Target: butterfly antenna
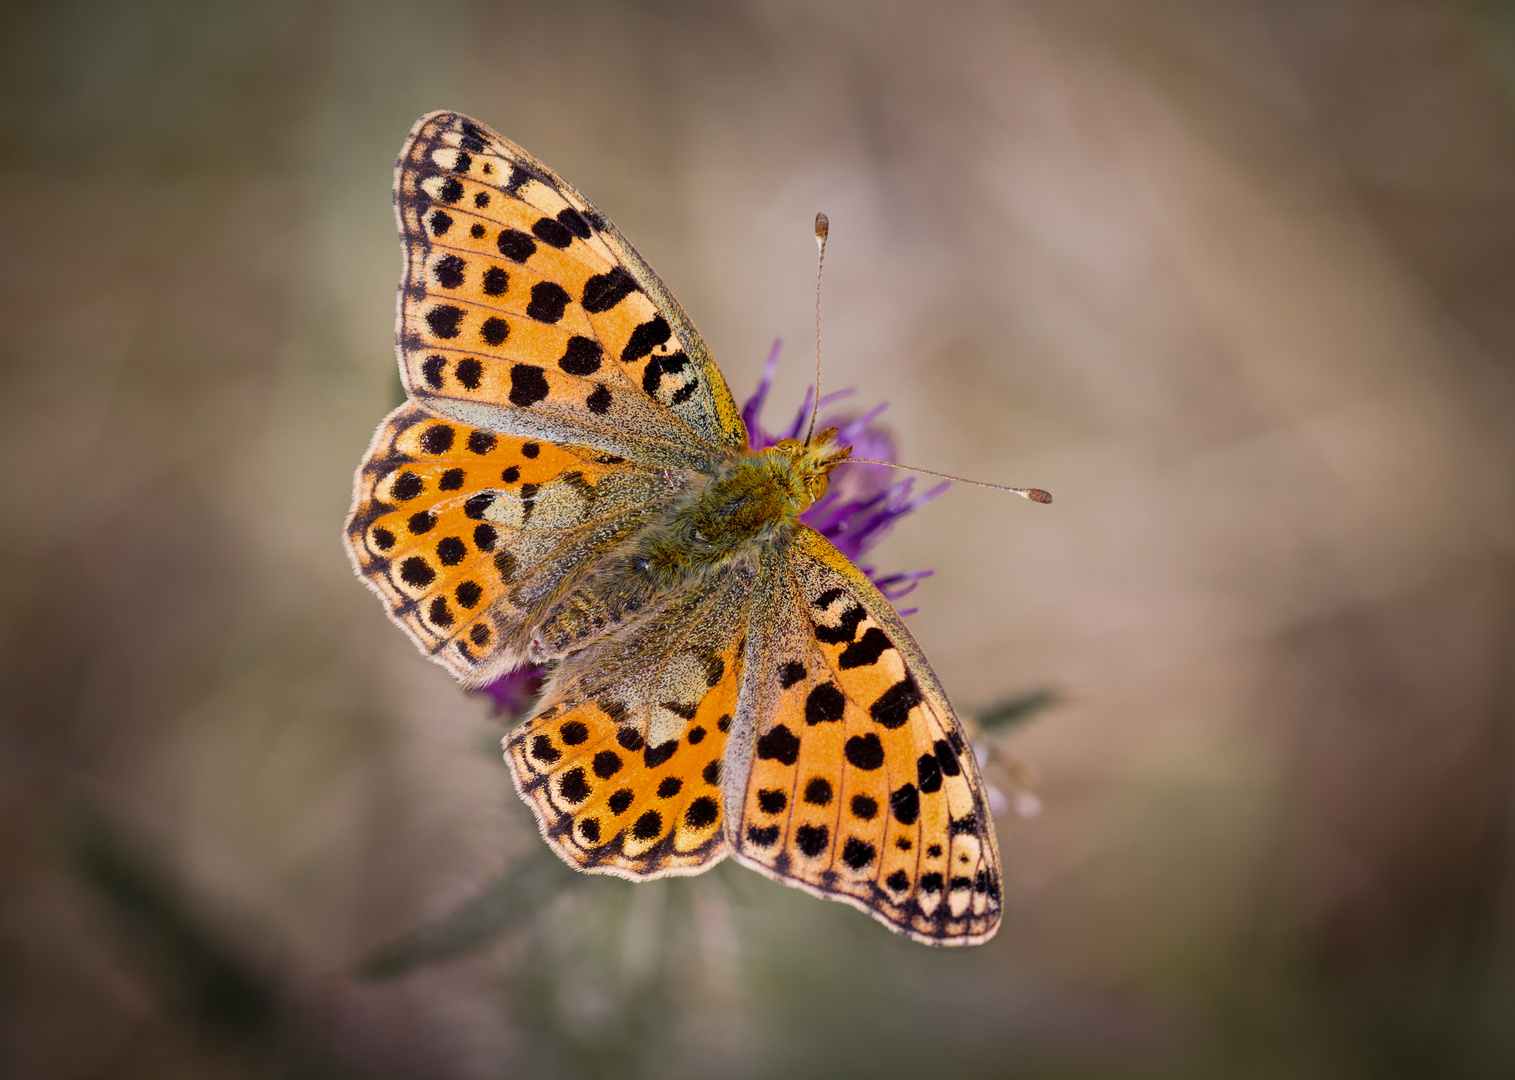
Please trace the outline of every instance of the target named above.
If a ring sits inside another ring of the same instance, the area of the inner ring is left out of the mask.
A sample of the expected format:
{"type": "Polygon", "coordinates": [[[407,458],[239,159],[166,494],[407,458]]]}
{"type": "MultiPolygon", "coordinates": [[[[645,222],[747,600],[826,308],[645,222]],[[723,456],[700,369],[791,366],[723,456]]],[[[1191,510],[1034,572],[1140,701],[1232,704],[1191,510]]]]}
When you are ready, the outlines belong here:
{"type": "Polygon", "coordinates": [[[809,445],[816,423],[820,402],[821,366],[821,281],[826,243],[829,231],[829,220],[824,213],[818,212],[815,219],[814,232],[819,251],[817,270],[816,299],[816,362],[814,402],[811,416],[805,439],[805,445],[809,445]]]}
{"type": "Polygon", "coordinates": [[[849,458],[845,459],[847,464],[876,464],[939,477],[961,483],[1013,493],[1034,502],[1048,504],[1053,503],[1053,497],[1049,492],[1038,488],[1020,488],[969,479],[933,470],[900,464],[895,462],[872,459],[849,458]]]}

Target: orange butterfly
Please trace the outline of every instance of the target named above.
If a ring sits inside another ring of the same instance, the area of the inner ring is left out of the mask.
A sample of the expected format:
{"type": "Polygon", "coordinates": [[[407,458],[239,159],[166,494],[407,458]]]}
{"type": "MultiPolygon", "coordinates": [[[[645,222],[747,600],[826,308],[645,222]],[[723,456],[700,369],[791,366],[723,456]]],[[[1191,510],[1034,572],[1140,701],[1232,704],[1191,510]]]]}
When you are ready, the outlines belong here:
{"type": "Polygon", "coordinates": [[[854,564],[798,517],[826,491],[828,474],[851,453],[830,431],[755,451],[724,378],[678,302],[619,232],[578,192],[514,144],[467,117],[441,111],[419,119],[398,159],[394,196],[404,252],[396,345],[409,401],[384,420],[359,470],[345,541],[357,572],[425,653],[477,688],[528,662],[555,665],[533,716],[503,740],[517,790],[536,813],[543,837],[573,867],[637,880],[702,872],[729,854],[771,878],[858,907],[896,931],[928,944],[974,944],[992,937],[1001,919],[1001,876],[996,838],[974,754],[934,673],[892,605],[854,564]]]}

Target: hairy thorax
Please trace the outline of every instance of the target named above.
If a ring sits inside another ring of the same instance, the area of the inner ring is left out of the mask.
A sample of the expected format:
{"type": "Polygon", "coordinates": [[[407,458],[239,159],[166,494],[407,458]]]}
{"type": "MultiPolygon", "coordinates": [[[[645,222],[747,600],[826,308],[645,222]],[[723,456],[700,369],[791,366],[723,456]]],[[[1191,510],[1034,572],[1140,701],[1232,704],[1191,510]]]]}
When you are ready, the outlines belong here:
{"type": "Polygon", "coordinates": [[[654,610],[690,588],[700,588],[716,575],[751,575],[761,546],[785,541],[793,532],[803,512],[826,493],[828,475],[851,451],[834,441],[835,429],[828,429],[807,445],[790,439],[760,451],[739,455],[707,476],[701,476],[546,614],[533,638],[534,660],[553,660],[574,651],[589,640],[654,610]]]}

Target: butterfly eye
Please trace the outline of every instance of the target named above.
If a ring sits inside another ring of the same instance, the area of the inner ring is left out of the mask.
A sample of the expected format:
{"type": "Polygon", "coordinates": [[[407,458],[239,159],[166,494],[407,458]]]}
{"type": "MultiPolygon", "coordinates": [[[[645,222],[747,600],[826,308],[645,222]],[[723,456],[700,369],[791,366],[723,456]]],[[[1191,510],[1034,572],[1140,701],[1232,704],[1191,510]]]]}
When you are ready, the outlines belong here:
{"type": "Polygon", "coordinates": [[[810,489],[812,501],[818,501],[826,495],[829,487],[829,479],[827,475],[822,474],[813,478],[810,483],[810,489]]]}

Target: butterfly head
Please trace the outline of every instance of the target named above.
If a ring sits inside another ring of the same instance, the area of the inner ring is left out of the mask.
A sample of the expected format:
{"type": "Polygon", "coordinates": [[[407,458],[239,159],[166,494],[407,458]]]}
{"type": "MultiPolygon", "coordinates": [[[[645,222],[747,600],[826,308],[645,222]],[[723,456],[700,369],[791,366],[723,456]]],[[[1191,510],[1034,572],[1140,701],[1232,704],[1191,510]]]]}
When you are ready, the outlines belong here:
{"type": "Polygon", "coordinates": [[[793,438],[780,440],[766,452],[787,458],[803,502],[800,512],[824,497],[828,489],[830,473],[850,456],[852,448],[836,442],[837,429],[832,427],[815,434],[807,443],[793,438]]]}

